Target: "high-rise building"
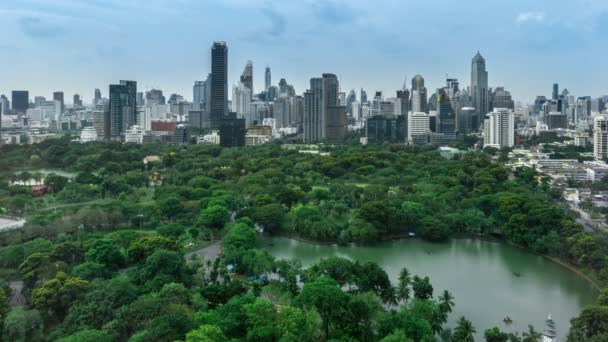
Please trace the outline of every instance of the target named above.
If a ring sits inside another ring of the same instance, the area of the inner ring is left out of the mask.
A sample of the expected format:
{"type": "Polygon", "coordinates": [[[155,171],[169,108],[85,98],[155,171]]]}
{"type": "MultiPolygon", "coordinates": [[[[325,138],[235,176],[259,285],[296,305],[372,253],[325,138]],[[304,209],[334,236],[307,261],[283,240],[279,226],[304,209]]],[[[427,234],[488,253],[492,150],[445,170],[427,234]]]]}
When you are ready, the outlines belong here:
{"type": "Polygon", "coordinates": [[[559,96],[559,87],[558,83],[554,83],[553,86],[552,98],[553,100],[557,100],[559,96]]]}
{"type": "Polygon", "coordinates": [[[41,104],[46,101],[46,98],[43,96],[35,96],[34,101],[34,108],[36,108],[40,107],[41,104]]]}
{"type": "Polygon", "coordinates": [[[4,95],[0,95],[0,115],[6,115],[9,113],[10,109],[10,102],[6,96],[6,95],[2,94],[4,95]]]}
{"type": "Polygon", "coordinates": [[[326,100],[324,93],[324,82],[323,78],[311,78],[310,83],[310,89],[304,93],[304,142],[318,142],[325,138],[326,134],[325,130],[326,126],[325,122],[326,100]]]}
{"type": "Polygon", "coordinates": [[[252,98],[253,96],[251,89],[243,84],[245,83],[241,83],[237,86],[233,86],[232,107],[234,112],[236,112],[237,116],[241,118],[246,118],[250,116],[252,98]]]}
{"type": "Polygon", "coordinates": [[[81,108],[83,106],[83,102],[79,94],[74,94],[73,99],[73,104],[75,108],[81,108]]]}
{"type": "Polygon", "coordinates": [[[498,148],[505,147],[510,147],[514,146],[514,131],[515,133],[514,124],[514,113],[512,110],[504,108],[498,108],[487,114],[484,123],[484,146],[489,146],[498,148]]]}
{"type": "Polygon", "coordinates": [[[445,138],[450,139],[454,139],[456,132],[456,118],[449,95],[449,88],[443,88],[437,90],[437,105],[439,133],[444,134],[445,138]]]}
{"type": "Polygon", "coordinates": [[[488,74],[486,70],[486,62],[478,51],[472,60],[471,79],[471,95],[473,103],[473,107],[477,110],[479,115],[483,118],[489,111],[489,106],[488,95],[489,91],[488,86],[488,74]]]}
{"type": "Polygon", "coordinates": [[[100,89],[96,88],[94,92],[94,98],[93,105],[96,106],[99,102],[101,99],[101,93],[100,89]]]}
{"type": "Polygon", "coordinates": [[[462,107],[459,111],[457,118],[457,130],[459,134],[469,134],[478,131],[480,123],[479,122],[479,118],[474,107],[462,107]]]}
{"type": "Polygon", "coordinates": [[[428,112],[427,99],[427,90],[425,86],[425,82],[424,78],[420,75],[416,75],[412,80],[412,95],[414,91],[418,93],[417,94],[416,99],[418,108],[414,108],[414,105],[412,105],[412,111],[423,112],[428,112]]]}
{"type": "Polygon", "coordinates": [[[225,42],[215,42],[212,47],[211,52],[211,59],[212,63],[211,70],[211,86],[210,109],[211,128],[215,129],[219,128],[222,118],[228,114],[228,85],[227,81],[228,73],[228,48],[225,42]]]}
{"type": "Polygon", "coordinates": [[[195,111],[201,110],[202,106],[202,105],[205,101],[206,95],[205,97],[206,91],[206,82],[204,81],[195,81],[193,88],[193,107],[195,111]]]}
{"type": "Polygon", "coordinates": [[[248,61],[245,67],[243,72],[240,77],[240,82],[246,87],[253,93],[253,63],[250,61],[248,61]]]}
{"type": "Polygon", "coordinates": [[[593,123],[593,133],[594,155],[595,159],[600,161],[604,161],[608,159],[608,115],[604,114],[594,116],[593,123]]]}
{"type": "Polygon", "coordinates": [[[220,145],[223,147],[234,147],[245,146],[245,134],[246,136],[245,119],[243,118],[237,118],[236,113],[230,113],[222,117],[219,129],[220,141],[220,145]]]}
{"type": "Polygon", "coordinates": [[[491,110],[498,108],[505,108],[513,110],[515,109],[515,105],[510,93],[510,92],[506,91],[503,87],[497,87],[492,93],[491,98],[491,102],[490,106],[491,110]]]}
{"type": "Polygon", "coordinates": [[[447,77],[446,82],[447,93],[450,98],[454,97],[457,94],[459,90],[459,83],[458,79],[452,78],[448,78],[447,77]]]}
{"type": "Polygon", "coordinates": [[[356,94],[354,89],[352,89],[349,93],[346,98],[346,104],[347,112],[349,112],[352,116],[352,103],[356,102],[357,100],[356,94]]]}
{"type": "Polygon", "coordinates": [[[109,89],[110,95],[109,121],[110,127],[110,139],[116,141],[124,139],[125,133],[129,128],[137,123],[137,108],[136,103],[137,83],[134,81],[125,81],[121,80],[119,85],[110,85],[109,89]]]}
{"type": "Polygon", "coordinates": [[[271,85],[271,71],[269,66],[267,66],[265,70],[265,89],[264,87],[265,92],[268,92],[271,85]]]}
{"type": "Polygon", "coordinates": [[[385,142],[400,143],[404,143],[407,130],[406,127],[406,116],[396,116],[389,118],[380,115],[376,115],[367,119],[366,124],[366,135],[368,144],[380,144],[385,142]]]}
{"type": "Polygon", "coordinates": [[[12,91],[12,100],[11,98],[12,106],[12,110],[17,113],[24,114],[25,114],[29,106],[29,92],[27,91],[12,91]]]}
{"type": "Polygon", "coordinates": [[[428,114],[423,112],[414,112],[409,116],[408,125],[408,131],[407,138],[410,143],[413,143],[423,136],[428,140],[428,135],[430,132],[430,118],[428,114]]]}
{"type": "Polygon", "coordinates": [[[60,113],[58,114],[63,114],[65,110],[64,92],[60,91],[58,91],[53,93],[53,100],[58,101],[60,102],[61,106],[60,113]]]}
{"type": "Polygon", "coordinates": [[[365,90],[361,89],[360,92],[360,102],[363,104],[367,102],[368,102],[368,98],[367,94],[365,90]]]}
{"type": "Polygon", "coordinates": [[[155,89],[151,89],[151,90],[146,92],[146,100],[145,102],[146,106],[151,107],[155,105],[164,105],[166,102],[164,95],[162,90],[155,89]]]}
{"type": "Polygon", "coordinates": [[[144,94],[143,92],[137,92],[137,96],[136,103],[139,108],[139,106],[143,106],[145,105],[144,94]]]}

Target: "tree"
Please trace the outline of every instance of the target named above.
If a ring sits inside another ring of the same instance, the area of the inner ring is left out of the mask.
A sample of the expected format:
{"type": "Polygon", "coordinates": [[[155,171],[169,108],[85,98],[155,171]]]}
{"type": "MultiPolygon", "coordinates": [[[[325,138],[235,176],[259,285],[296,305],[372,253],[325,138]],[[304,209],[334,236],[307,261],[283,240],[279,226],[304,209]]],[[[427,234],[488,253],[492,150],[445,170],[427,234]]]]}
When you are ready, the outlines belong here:
{"type": "Polygon", "coordinates": [[[412,284],[412,288],[414,293],[414,297],[420,299],[431,299],[433,296],[433,288],[430,282],[429,277],[420,278],[419,276],[414,276],[412,284]]]}
{"type": "Polygon", "coordinates": [[[225,336],[220,327],[215,325],[211,325],[205,324],[194,330],[190,332],[186,335],[186,342],[223,342],[227,340],[226,336],[225,336]]]}
{"type": "Polygon", "coordinates": [[[410,290],[411,278],[410,274],[407,268],[403,267],[401,270],[399,276],[399,281],[397,289],[397,297],[405,303],[409,301],[411,294],[410,290]]]}
{"type": "Polygon", "coordinates": [[[598,296],[597,303],[597,305],[602,306],[608,306],[608,288],[605,288],[601,290],[598,296]]]}
{"type": "Polygon", "coordinates": [[[112,273],[105,265],[94,262],[85,262],[73,268],[72,273],[73,275],[82,279],[89,280],[93,280],[98,278],[101,279],[109,278],[112,273]]]}
{"type": "Polygon", "coordinates": [[[501,331],[498,327],[495,327],[485,330],[484,335],[486,341],[489,342],[507,342],[509,339],[509,334],[501,331]]]}
{"type": "Polygon", "coordinates": [[[85,292],[89,285],[89,282],[76,277],[71,277],[60,271],[55,278],[50,280],[34,290],[32,294],[32,301],[33,305],[44,313],[49,317],[55,317],[62,321],[67,311],[72,302],[79,298],[85,292]]]}
{"type": "Polygon", "coordinates": [[[274,304],[267,300],[263,299],[258,299],[253,303],[244,305],[243,308],[246,316],[247,332],[246,336],[248,341],[270,341],[275,340],[277,334],[276,317],[277,316],[274,304]]]}
{"type": "Polygon", "coordinates": [[[228,232],[222,241],[223,250],[223,254],[226,260],[231,263],[236,263],[238,268],[241,263],[244,255],[255,247],[256,239],[256,234],[254,228],[245,223],[239,222],[229,227],[228,232]]]}
{"type": "Polygon", "coordinates": [[[320,338],[321,319],[314,309],[304,311],[291,306],[283,306],[278,313],[277,321],[277,325],[279,341],[300,341],[307,342],[318,341],[320,338]]]}
{"type": "Polygon", "coordinates": [[[112,270],[116,270],[125,265],[125,258],[121,252],[112,240],[105,238],[101,238],[103,239],[96,240],[93,244],[87,251],[85,254],[87,261],[101,264],[105,265],[108,269],[112,270]]]}
{"type": "MultiPolygon", "coordinates": [[[[584,309],[579,316],[571,320],[571,326],[568,338],[569,341],[586,341],[599,336],[608,337],[608,306],[599,306],[590,306],[584,309]]],[[[601,339],[597,339],[597,341],[601,341],[601,339]]]]}
{"type": "Polygon", "coordinates": [[[98,330],[90,329],[85,329],[87,330],[82,330],[67,337],[60,339],[59,342],[111,342],[114,340],[106,332],[98,330]]]}
{"type": "Polygon", "coordinates": [[[65,177],[53,173],[49,173],[46,177],[44,181],[45,185],[49,186],[54,192],[60,192],[67,184],[69,180],[65,177]]]}
{"type": "Polygon", "coordinates": [[[163,285],[171,283],[181,283],[188,287],[192,281],[191,271],[187,268],[185,260],[180,253],[161,249],[156,251],[146,259],[145,263],[139,267],[136,277],[136,283],[143,285],[146,289],[153,290],[157,290],[163,287],[163,285]]]}
{"type": "Polygon", "coordinates": [[[535,331],[534,327],[532,325],[528,325],[528,331],[522,333],[522,338],[523,336],[522,342],[536,342],[541,340],[543,335],[539,332],[535,331]]]}
{"type": "Polygon", "coordinates": [[[452,308],[453,308],[455,304],[454,302],[454,298],[450,292],[446,290],[444,290],[444,292],[440,295],[438,299],[439,301],[439,308],[442,314],[445,315],[445,316],[447,320],[447,315],[452,312],[452,308]]]}
{"type": "Polygon", "coordinates": [[[280,229],[283,217],[285,213],[285,209],[282,205],[275,203],[268,204],[255,208],[252,218],[255,222],[262,226],[266,231],[271,232],[276,232],[280,229]]]}
{"type": "Polygon", "coordinates": [[[214,205],[202,210],[199,215],[198,219],[200,224],[206,227],[217,229],[222,229],[229,220],[229,213],[227,209],[223,206],[219,205],[214,205]]]}
{"type": "Polygon", "coordinates": [[[338,325],[341,320],[344,319],[343,313],[349,300],[349,296],[340,290],[337,284],[332,278],[321,277],[305,284],[300,294],[295,298],[294,302],[296,306],[306,309],[311,308],[315,308],[323,320],[326,339],[330,337],[330,326],[334,325],[338,325]]]}
{"type": "Polygon", "coordinates": [[[127,254],[130,262],[137,263],[144,261],[149,256],[157,250],[162,249],[173,251],[179,251],[180,246],[175,239],[156,236],[144,236],[132,242],[127,250],[127,254]]]}
{"type": "Polygon", "coordinates": [[[452,340],[455,341],[470,342],[474,342],[474,335],[476,331],[473,326],[471,322],[466,319],[465,317],[461,317],[458,321],[456,327],[453,332],[452,336],[452,340]]]}
{"type": "Polygon", "coordinates": [[[180,224],[172,222],[158,227],[156,230],[158,233],[160,235],[167,238],[172,238],[177,240],[181,235],[185,233],[186,227],[180,224]]]}
{"type": "Polygon", "coordinates": [[[21,342],[34,341],[44,341],[44,327],[42,318],[38,310],[26,310],[21,307],[17,307],[9,311],[4,321],[4,327],[2,331],[2,340],[7,341],[21,342]]]}
{"type": "Polygon", "coordinates": [[[181,201],[175,196],[170,197],[166,198],[159,201],[159,206],[163,215],[171,220],[186,210],[185,209],[181,201]]]}

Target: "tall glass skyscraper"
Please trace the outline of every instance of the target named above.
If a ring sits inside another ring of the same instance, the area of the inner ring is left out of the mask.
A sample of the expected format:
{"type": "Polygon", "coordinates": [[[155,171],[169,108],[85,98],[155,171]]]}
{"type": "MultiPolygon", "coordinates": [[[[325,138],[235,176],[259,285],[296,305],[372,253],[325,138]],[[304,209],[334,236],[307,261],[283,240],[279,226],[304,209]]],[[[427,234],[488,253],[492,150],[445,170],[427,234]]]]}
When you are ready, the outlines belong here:
{"type": "Polygon", "coordinates": [[[11,100],[12,104],[12,108],[14,112],[25,114],[29,106],[29,92],[27,91],[12,91],[12,98],[11,100]]]}
{"type": "Polygon", "coordinates": [[[106,130],[106,138],[116,141],[121,141],[124,137],[125,133],[129,128],[137,123],[137,106],[136,102],[137,86],[137,81],[127,81],[121,80],[120,84],[110,85],[109,90],[110,97],[109,101],[110,103],[109,118],[106,119],[109,124],[109,136],[106,130]]]}
{"type": "Polygon", "coordinates": [[[228,49],[225,42],[215,42],[212,47],[211,54],[212,65],[211,68],[211,86],[210,109],[210,113],[211,129],[217,129],[220,127],[221,119],[228,114],[228,84],[227,80],[228,70],[228,49]]]}
{"type": "Polygon", "coordinates": [[[477,109],[478,116],[484,118],[489,111],[488,90],[488,74],[486,70],[486,66],[485,59],[478,53],[474,57],[472,61],[471,82],[471,94],[473,102],[473,107],[477,109]]]}

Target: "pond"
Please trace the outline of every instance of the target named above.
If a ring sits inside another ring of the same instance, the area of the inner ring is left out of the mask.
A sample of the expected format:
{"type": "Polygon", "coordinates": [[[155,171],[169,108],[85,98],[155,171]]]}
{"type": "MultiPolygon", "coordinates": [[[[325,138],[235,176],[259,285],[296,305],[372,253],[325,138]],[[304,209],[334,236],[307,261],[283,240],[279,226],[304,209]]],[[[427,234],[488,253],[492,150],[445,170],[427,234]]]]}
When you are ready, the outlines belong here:
{"type": "Polygon", "coordinates": [[[506,244],[468,239],[453,239],[449,242],[438,244],[416,239],[395,240],[368,245],[353,245],[345,246],[312,244],[282,237],[271,237],[265,236],[260,239],[260,246],[276,258],[289,259],[300,259],[305,266],[327,257],[337,256],[355,260],[376,262],[385,269],[394,284],[402,267],[407,267],[412,274],[430,277],[436,295],[447,289],[454,295],[456,304],[447,324],[453,328],[457,319],[463,315],[472,321],[477,331],[477,340],[483,340],[483,331],[495,325],[505,331],[527,331],[528,324],[532,324],[536,330],[542,332],[546,318],[550,314],[555,322],[559,340],[565,340],[570,324],[570,319],[578,315],[582,308],[595,302],[598,293],[589,282],[572,271],[546,258],[506,244]],[[508,327],[502,320],[508,316],[514,321],[508,327]]]}

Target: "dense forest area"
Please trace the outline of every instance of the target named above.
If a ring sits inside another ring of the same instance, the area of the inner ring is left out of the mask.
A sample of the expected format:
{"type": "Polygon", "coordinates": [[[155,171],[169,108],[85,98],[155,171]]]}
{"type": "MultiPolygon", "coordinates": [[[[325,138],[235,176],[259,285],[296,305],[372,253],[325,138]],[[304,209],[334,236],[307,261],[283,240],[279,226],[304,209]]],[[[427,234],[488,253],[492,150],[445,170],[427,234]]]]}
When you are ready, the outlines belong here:
{"type": "MultiPolygon", "coordinates": [[[[223,149],[217,146],[130,145],[93,143],[72,144],[68,137],[32,145],[0,147],[0,209],[6,215],[28,217],[24,228],[0,233],[0,258],[2,338],[7,341],[221,341],[230,340],[267,341],[339,340],[344,341],[400,341],[472,341],[475,328],[463,317],[453,331],[443,327],[455,302],[449,291],[435,293],[429,279],[412,275],[404,268],[398,283],[392,285],[385,271],[373,263],[359,263],[337,258],[323,260],[306,269],[296,260],[275,260],[266,252],[256,248],[256,230],[321,242],[364,243],[413,234],[438,243],[454,236],[500,239],[561,260],[578,268],[601,285],[608,281],[608,246],[605,235],[585,233],[573,216],[558,203],[546,180],[528,168],[511,172],[482,152],[469,152],[459,160],[448,160],[431,148],[414,148],[401,145],[323,147],[327,155],[303,153],[275,144],[249,148],[223,149]],[[9,281],[22,280],[26,307],[8,309],[9,281]],[[216,259],[184,258],[184,254],[222,240],[222,253],[216,259]],[[52,193],[38,198],[31,196],[30,182],[46,184],[52,193]]],[[[584,310],[572,323],[570,341],[605,341],[608,337],[608,293],[602,291],[597,305],[584,310]]],[[[484,332],[487,341],[537,341],[538,335],[533,328],[517,337],[492,327],[484,332]]]]}

